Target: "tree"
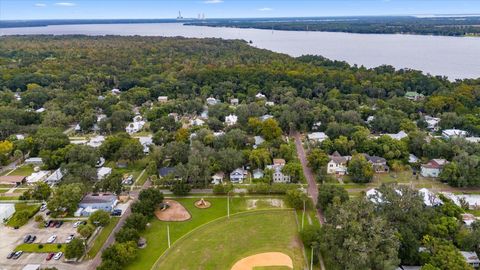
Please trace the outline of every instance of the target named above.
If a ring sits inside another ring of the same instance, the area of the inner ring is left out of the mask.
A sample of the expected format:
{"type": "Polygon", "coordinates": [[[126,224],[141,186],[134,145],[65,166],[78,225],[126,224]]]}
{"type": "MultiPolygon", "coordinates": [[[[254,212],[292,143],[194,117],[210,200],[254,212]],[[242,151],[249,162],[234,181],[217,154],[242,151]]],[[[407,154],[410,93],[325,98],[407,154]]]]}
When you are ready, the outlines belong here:
{"type": "Polygon", "coordinates": [[[137,251],[137,243],[132,241],[122,243],[116,243],[105,249],[102,254],[102,261],[110,261],[117,262],[121,266],[125,265],[136,257],[137,251]]]}
{"type": "Polygon", "coordinates": [[[261,133],[263,137],[267,140],[271,140],[279,138],[282,134],[282,130],[276,120],[272,118],[263,121],[261,129],[261,133]]]}
{"type": "Polygon", "coordinates": [[[384,218],[380,217],[375,214],[374,205],[369,201],[363,198],[351,200],[341,205],[333,205],[327,216],[328,223],[323,226],[322,240],[320,244],[325,255],[329,257],[333,263],[337,265],[339,269],[396,269],[399,263],[398,255],[399,241],[398,237],[394,228],[390,226],[384,218]]]}
{"type": "Polygon", "coordinates": [[[187,196],[191,189],[191,187],[189,184],[185,183],[182,181],[178,181],[171,187],[171,191],[172,191],[174,195],[179,196],[187,196]]]}
{"type": "Polygon", "coordinates": [[[121,193],[123,189],[123,185],[122,184],[123,178],[122,174],[116,171],[115,171],[103,179],[99,182],[99,185],[102,190],[103,191],[108,192],[112,192],[118,195],[119,194],[121,193]]]}
{"type": "Polygon", "coordinates": [[[95,228],[92,224],[88,223],[87,224],[83,224],[79,226],[78,225],[77,231],[83,238],[88,239],[93,233],[95,229],[95,228]]]}
{"type": "Polygon", "coordinates": [[[441,270],[466,270],[473,269],[465,260],[464,258],[457,248],[451,243],[445,240],[440,239],[436,238],[426,235],[423,239],[423,243],[429,252],[428,256],[428,263],[433,266],[438,268],[441,270]]]}
{"type": "Polygon", "coordinates": [[[373,177],[374,173],[372,166],[371,166],[363,155],[359,154],[353,156],[348,165],[348,171],[352,178],[353,182],[358,183],[367,183],[371,181],[373,177]]]}
{"type": "Polygon", "coordinates": [[[147,216],[142,215],[144,214],[134,212],[126,219],[123,228],[128,228],[135,229],[139,231],[141,231],[145,230],[148,220],[147,216]]]}
{"type": "Polygon", "coordinates": [[[270,157],[270,154],[267,149],[263,148],[262,148],[251,150],[249,156],[249,161],[253,168],[264,168],[268,163],[269,165],[271,161],[270,157]]]}
{"type": "Polygon", "coordinates": [[[94,212],[89,216],[88,221],[92,224],[98,227],[101,226],[103,227],[107,225],[110,221],[110,214],[107,212],[103,210],[98,210],[94,212]]]}
{"type": "Polygon", "coordinates": [[[309,202],[308,196],[303,192],[302,191],[297,189],[292,189],[294,190],[287,190],[285,199],[287,204],[288,205],[293,208],[298,209],[303,209],[304,202],[309,202]]]}
{"type": "Polygon", "coordinates": [[[124,227],[121,228],[115,235],[115,240],[120,243],[129,242],[129,241],[138,242],[138,241],[140,237],[138,230],[134,228],[124,227]]]}
{"type": "Polygon", "coordinates": [[[73,184],[67,184],[59,186],[54,192],[52,198],[48,202],[48,209],[52,210],[52,215],[55,216],[65,212],[71,214],[77,209],[78,205],[82,198],[84,194],[84,188],[82,184],[75,183],[73,184]]]}
{"type": "Polygon", "coordinates": [[[349,197],[348,193],[343,187],[334,185],[323,185],[318,188],[318,196],[317,207],[323,209],[324,211],[328,209],[334,202],[339,203],[343,203],[349,200],[349,197]]]}
{"type": "Polygon", "coordinates": [[[37,200],[43,200],[43,201],[47,200],[50,196],[51,192],[51,188],[50,187],[47,183],[43,182],[40,182],[36,184],[33,190],[31,195],[32,199],[37,200]]]}
{"type": "Polygon", "coordinates": [[[65,252],[65,258],[69,259],[76,258],[81,258],[85,250],[84,240],[78,238],[74,238],[71,242],[66,245],[65,252]]]}
{"type": "Polygon", "coordinates": [[[329,158],[327,154],[323,151],[320,149],[316,148],[309,152],[309,153],[307,157],[308,163],[308,165],[314,172],[318,173],[326,166],[329,161],[329,158]]]}
{"type": "Polygon", "coordinates": [[[163,200],[163,194],[159,189],[153,188],[143,189],[139,194],[139,200],[144,201],[148,201],[152,203],[153,205],[157,205],[161,203],[163,200]]]}

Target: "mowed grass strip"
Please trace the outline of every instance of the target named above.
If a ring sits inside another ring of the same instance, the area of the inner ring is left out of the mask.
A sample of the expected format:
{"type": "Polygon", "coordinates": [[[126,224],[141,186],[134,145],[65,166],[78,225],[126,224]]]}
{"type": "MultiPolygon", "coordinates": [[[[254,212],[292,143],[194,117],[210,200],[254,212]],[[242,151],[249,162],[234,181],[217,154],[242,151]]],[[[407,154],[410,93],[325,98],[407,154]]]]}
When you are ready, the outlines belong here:
{"type": "Polygon", "coordinates": [[[103,228],[102,228],[100,232],[95,239],[92,246],[91,247],[87,253],[87,259],[90,259],[95,257],[113,230],[120,219],[119,217],[112,217],[110,220],[109,224],[103,228]]]}
{"type": "Polygon", "coordinates": [[[66,244],[63,244],[53,243],[51,244],[22,244],[16,247],[14,251],[21,251],[29,253],[48,253],[65,252],[65,250],[66,244]]]}
{"type": "Polygon", "coordinates": [[[260,253],[269,252],[281,252],[290,256],[294,264],[294,269],[303,269],[304,263],[301,243],[298,235],[294,212],[290,210],[266,210],[248,212],[217,220],[198,229],[180,240],[160,259],[158,264],[152,269],[160,270],[220,269],[229,269],[240,259],[260,253]]]}
{"type": "MultiPolygon", "coordinates": [[[[213,204],[208,209],[199,209],[194,206],[194,202],[200,199],[201,198],[176,198],[174,199],[182,204],[189,212],[193,216],[190,220],[183,222],[164,222],[154,218],[150,221],[150,225],[142,235],[147,241],[147,245],[144,249],[140,249],[137,256],[126,268],[127,270],[150,269],[161,255],[168,248],[167,237],[167,224],[170,229],[170,235],[172,244],[187,233],[200,226],[213,220],[227,216],[227,201],[226,197],[222,198],[204,198],[213,204]]],[[[230,197],[230,213],[232,214],[247,211],[247,201],[251,198],[230,197]]]]}

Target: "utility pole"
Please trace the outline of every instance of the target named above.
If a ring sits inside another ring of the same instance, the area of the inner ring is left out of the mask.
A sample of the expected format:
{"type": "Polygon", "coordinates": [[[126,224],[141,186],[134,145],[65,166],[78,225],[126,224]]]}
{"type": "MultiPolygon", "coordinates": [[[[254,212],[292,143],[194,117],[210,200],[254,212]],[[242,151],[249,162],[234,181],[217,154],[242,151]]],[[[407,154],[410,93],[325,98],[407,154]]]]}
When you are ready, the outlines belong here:
{"type": "Polygon", "coordinates": [[[169,225],[167,225],[167,235],[168,243],[168,247],[169,249],[171,245],[170,241],[170,238],[169,225]]]}
{"type": "Polygon", "coordinates": [[[301,227],[303,231],[304,225],[304,221],[305,211],[306,205],[305,205],[306,203],[304,198],[303,202],[303,206],[302,221],[302,225],[301,227]]]}
{"type": "Polygon", "coordinates": [[[310,266],[310,270],[313,270],[313,253],[314,249],[312,245],[311,250],[311,259],[310,266]]]}
{"type": "Polygon", "coordinates": [[[228,219],[230,216],[229,201],[229,193],[231,192],[227,192],[227,215],[228,219]]]}

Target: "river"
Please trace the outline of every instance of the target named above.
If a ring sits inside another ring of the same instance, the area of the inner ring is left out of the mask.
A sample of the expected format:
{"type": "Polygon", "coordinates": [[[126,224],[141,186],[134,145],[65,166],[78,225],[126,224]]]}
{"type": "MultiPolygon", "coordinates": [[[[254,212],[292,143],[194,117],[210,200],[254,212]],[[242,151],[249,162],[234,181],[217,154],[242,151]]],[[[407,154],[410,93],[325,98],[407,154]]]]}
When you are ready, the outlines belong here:
{"type": "Polygon", "coordinates": [[[296,56],[307,54],[316,54],[335,60],[342,60],[352,64],[374,67],[385,64],[391,65],[397,68],[408,68],[420,70],[428,74],[446,76],[450,79],[475,78],[480,78],[480,37],[454,37],[390,34],[358,34],[346,33],[266,30],[193,26],[186,26],[180,23],[153,23],[151,24],[102,24],[68,25],[55,25],[43,27],[5,28],[0,28],[0,35],[50,34],[55,35],[77,34],[92,35],[120,35],[127,36],[131,35],[150,36],[177,36],[201,38],[210,37],[229,39],[241,39],[252,42],[253,46],[291,55],[296,56]]]}

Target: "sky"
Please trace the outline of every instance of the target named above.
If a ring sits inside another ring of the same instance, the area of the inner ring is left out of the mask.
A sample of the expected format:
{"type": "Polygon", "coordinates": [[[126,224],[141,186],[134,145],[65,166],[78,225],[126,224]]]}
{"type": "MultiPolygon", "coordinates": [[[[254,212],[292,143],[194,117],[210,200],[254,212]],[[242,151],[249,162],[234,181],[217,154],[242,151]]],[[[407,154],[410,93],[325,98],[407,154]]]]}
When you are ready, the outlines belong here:
{"type": "Polygon", "coordinates": [[[0,20],[26,20],[49,19],[125,19],[148,18],[176,18],[180,10],[184,18],[195,18],[202,13],[208,18],[243,18],[276,17],[346,16],[385,15],[420,15],[443,14],[480,14],[480,0],[296,0],[176,0],[42,0],[0,0],[0,20]]]}

